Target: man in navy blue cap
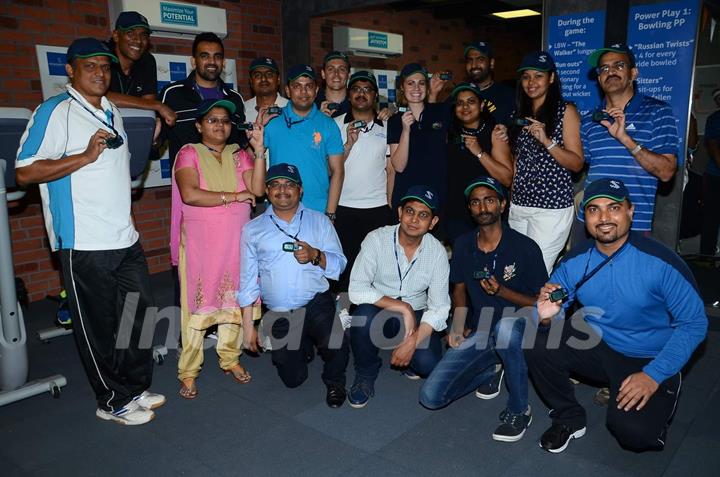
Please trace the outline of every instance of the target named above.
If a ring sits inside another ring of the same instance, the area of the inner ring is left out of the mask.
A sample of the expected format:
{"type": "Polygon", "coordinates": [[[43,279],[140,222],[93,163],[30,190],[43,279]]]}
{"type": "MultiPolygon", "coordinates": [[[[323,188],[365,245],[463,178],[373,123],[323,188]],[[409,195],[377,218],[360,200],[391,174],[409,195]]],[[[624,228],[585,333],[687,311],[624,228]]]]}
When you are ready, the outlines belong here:
{"type": "Polygon", "coordinates": [[[494,177],[482,176],[471,181],[464,191],[468,209],[478,228],[462,235],[456,240],[450,265],[450,282],[454,284],[452,300],[455,311],[451,330],[448,336],[449,350],[427,379],[420,391],[420,403],[431,409],[438,409],[474,391],[478,398],[491,399],[499,395],[501,384],[504,376],[509,393],[506,407],[500,415],[501,422],[492,435],[495,441],[514,442],[522,438],[532,419],[528,396],[528,376],[522,348],[522,341],[526,323],[521,314],[508,311],[534,306],[539,290],[548,278],[540,249],[533,240],[501,223],[501,216],[507,204],[503,186],[494,177]],[[469,307],[472,311],[472,316],[465,320],[469,307]],[[502,362],[502,371],[497,372],[495,367],[502,362]],[[472,306],[468,307],[467,295],[472,306]]]}
{"type": "Polygon", "coordinates": [[[632,230],[649,233],[652,229],[656,193],[658,180],[665,182],[671,180],[676,170],[679,139],[676,123],[671,107],[668,103],[637,92],[634,84],[639,74],[632,51],[626,44],[613,44],[593,52],[588,58],[589,65],[595,68],[598,83],[605,96],[603,104],[599,105],[594,114],[586,115],[581,121],[581,137],[583,144],[585,162],[590,165],[585,185],[602,178],[622,177],[635,207],[632,230]]]}
{"type": "Polygon", "coordinates": [[[490,112],[497,123],[509,126],[511,122],[511,115],[515,107],[514,91],[510,88],[494,81],[493,72],[495,65],[495,60],[492,47],[487,41],[476,41],[466,46],[464,52],[468,81],[478,86],[483,96],[486,111],[490,112]]]}
{"type": "Polygon", "coordinates": [[[336,280],[347,264],[339,240],[332,224],[323,214],[305,207],[300,201],[304,191],[299,169],[292,164],[280,163],[270,167],[266,175],[266,194],[271,204],[264,213],[245,225],[241,242],[241,288],[237,294],[238,303],[243,307],[243,341],[246,349],[257,350],[257,335],[252,323],[252,306],[260,296],[271,313],[265,316],[260,325],[264,335],[262,346],[271,351],[272,360],[283,383],[291,389],[300,385],[308,378],[306,343],[312,342],[324,362],[322,378],[327,387],[326,402],[329,407],[340,407],[345,399],[345,372],[349,357],[349,349],[340,322],[335,313],[335,301],[330,292],[328,279],[336,280]]]}
{"type": "Polygon", "coordinates": [[[131,214],[130,155],[122,119],[117,108],[105,96],[110,83],[111,63],[119,61],[105,44],[93,38],[82,38],[72,42],[67,51],[66,72],[71,82],[66,92],[50,98],[37,108],[21,141],[16,162],[17,183],[21,185],[39,183],[47,232],[51,249],[58,252],[72,317],[77,348],[97,401],[96,417],[126,425],[145,424],[154,418],[154,409],[165,403],[165,397],[148,391],[152,378],[153,359],[150,347],[142,348],[140,342],[147,308],[152,301],[147,264],[131,214]],[[125,300],[133,295],[137,304],[129,318],[121,316],[125,300]],[[117,331],[127,329],[126,336],[117,331]]]}
{"type": "Polygon", "coordinates": [[[110,100],[119,107],[134,108],[154,111],[170,126],[174,125],[176,118],[175,112],[168,106],[157,100],[157,70],[155,58],[148,50],[151,30],[146,18],[138,12],[132,11],[125,11],[120,13],[116,21],[112,37],[107,43],[108,48],[115,54],[119,61],[112,64],[110,88],[107,95],[110,100]]]}
{"type": "Polygon", "coordinates": [[[353,311],[350,333],[356,376],[348,397],[349,404],[355,408],[363,408],[374,394],[374,385],[383,361],[378,355],[380,349],[394,348],[390,364],[405,369],[403,374],[410,379],[419,379],[428,375],[442,357],[441,332],[445,329],[450,307],[448,292],[449,265],[446,251],[442,243],[428,233],[438,222],[437,212],[440,206],[437,192],[425,186],[411,186],[402,197],[398,210],[399,225],[381,227],[369,233],[363,242],[350,276],[349,295],[351,302],[358,306],[353,311]]]}
{"type": "Polygon", "coordinates": [[[274,105],[280,107],[286,106],[288,100],[279,94],[280,75],[278,66],[273,58],[267,57],[258,57],[252,61],[249,68],[250,81],[250,86],[254,96],[244,102],[246,121],[255,122],[261,109],[265,109],[274,105]]]}
{"type": "Polygon", "coordinates": [[[559,347],[546,325],[539,328],[533,348],[524,350],[528,367],[539,395],[551,409],[552,425],[540,438],[540,446],[551,453],[563,452],[572,438],[581,438],[586,432],[586,412],[577,400],[568,376],[572,374],[609,386],[609,401],[605,423],[622,447],[635,451],[659,450],[664,447],[669,424],[676,408],[682,382],[681,371],[707,333],[707,316],[694,279],[686,264],[671,250],[658,242],[630,229],[636,208],[630,199],[631,193],[621,180],[605,178],[597,180],[586,186],[581,206],[584,211],[586,229],[594,239],[574,247],[564,258],[540,292],[537,304],[537,317],[541,324],[563,327],[559,347]],[[574,303],[585,308],[568,325],[566,313],[574,303]]]}
{"type": "Polygon", "coordinates": [[[199,135],[195,127],[195,113],[197,106],[205,99],[225,99],[234,103],[237,109],[231,116],[232,126],[228,144],[236,143],[245,148],[248,142],[245,132],[238,130],[238,125],[245,123],[245,116],[242,96],[223,81],[221,77],[225,65],[224,46],[221,39],[214,33],[206,32],[197,34],[193,42],[191,64],[193,69],[186,79],[174,82],[165,87],[159,95],[161,101],[172,108],[177,114],[176,124],[172,128],[164,123],[159,141],[160,145],[169,140],[169,157],[172,164],[179,149],[185,144],[199,142],[199,135]]]}
{"type": "Polygon", "coordinates": [[[268,122],[265,131],[265,144],[269,152],[270,165],[285,163],[294,165],[303,171],[304,196],[302,200],[304,205],[311,209],[326,213],[330,219],[334,221],[344,177],[343,146],[339,130],[333,120],[320,112],[314,103],[318,90],[315,71],[310,65],[300,64],[292,67],[288,70],[285,90],[290,101],[282,110],[282,114],[268,122]]]}

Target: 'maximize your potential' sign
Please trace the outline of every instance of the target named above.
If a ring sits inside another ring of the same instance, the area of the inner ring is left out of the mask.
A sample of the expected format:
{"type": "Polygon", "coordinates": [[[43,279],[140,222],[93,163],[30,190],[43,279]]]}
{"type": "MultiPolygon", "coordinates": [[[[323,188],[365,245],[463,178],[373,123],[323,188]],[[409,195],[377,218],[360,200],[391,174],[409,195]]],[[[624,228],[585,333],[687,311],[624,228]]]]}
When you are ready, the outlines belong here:
{"type": "Polygon", "coordinates": [[[179,25],[194,26],[198,26],[198,21],[197,8],[193,6],[160,2],[161,16],[161,22],[165,24],[179,25]]]}

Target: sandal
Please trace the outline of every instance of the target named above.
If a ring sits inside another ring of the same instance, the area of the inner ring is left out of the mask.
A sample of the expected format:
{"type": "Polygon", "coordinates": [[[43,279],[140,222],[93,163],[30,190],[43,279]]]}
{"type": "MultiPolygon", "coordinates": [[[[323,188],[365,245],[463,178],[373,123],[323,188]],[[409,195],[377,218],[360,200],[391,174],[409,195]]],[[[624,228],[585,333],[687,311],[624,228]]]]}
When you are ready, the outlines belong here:
{"type": "Polygon", "coordinates": [[[179,395],[184,398],[189,400],[197,398],[198,392],[195,383],[195,378],[186,378],[182,380],[182,385],[179,391],[179,395]]]}
{"type": "Polygon", "coordinates": [[[238,364],[230,368],[224,370],[225,374],[230,376],[236,381],[241,384],[246,384],[250,382],[252,378],[245,368],[239,364],[238,364]]]}

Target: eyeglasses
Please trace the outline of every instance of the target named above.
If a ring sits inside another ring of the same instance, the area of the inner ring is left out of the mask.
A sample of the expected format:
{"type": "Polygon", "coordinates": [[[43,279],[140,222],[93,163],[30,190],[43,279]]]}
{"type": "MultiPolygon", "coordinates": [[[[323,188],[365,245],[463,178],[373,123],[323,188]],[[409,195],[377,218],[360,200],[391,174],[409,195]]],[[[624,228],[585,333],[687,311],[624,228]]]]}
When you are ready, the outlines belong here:
{"type": "Polygon", "coordinates": [[[287,182],[281,182],[273,181],[267,184],[268,189],[273,190],[283,189],[294,190],[298,188],[300,186],[296,183],[291,181],[287,182]]]}
{"type": "Polygon", "coordinates": [[[368,94],[373,93],[376,91],[371,87],[367,87],[353,86],[350,90],[352,93],[357,94],[363,93],[364,94],[368,94]]]}
{"type": "Polygon", "coordinates": [[[626,62],[622,61],[617,61],[612,64],[607,64],[596,67],[596,71],[599,76],[605,74],[609,73],[611,69],[615,71],[621,72],[628,66],[626,62]]]}
{"type": "Polygon", "coordinates": [[[226,126],[231,124],[231,119],[229,118],[207,117],[203,120],[207,123],[211,125],[222,124],[220,125],[226,126]]]}

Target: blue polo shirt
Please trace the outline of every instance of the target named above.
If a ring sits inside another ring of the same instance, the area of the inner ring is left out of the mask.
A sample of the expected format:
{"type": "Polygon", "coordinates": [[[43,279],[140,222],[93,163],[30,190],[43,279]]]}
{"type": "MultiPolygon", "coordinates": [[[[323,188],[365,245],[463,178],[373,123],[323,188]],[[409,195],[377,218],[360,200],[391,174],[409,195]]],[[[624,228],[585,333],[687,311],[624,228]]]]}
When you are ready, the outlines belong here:
{"type": "Polygon", "coordinates": [[[304,117],[297,115],[292,108],[292,103],[288,103],[283,109],[283,113],[269,122],[265,129],[264,138],[265,146],[270,152],[270,166],[280,163],[294,164],[298,169],[302,180],[303,192],[302,202],[306,207],[322,212],[326,210],[329,188],[329,175],[328,156],[343,154],[343,145],[339,129],[333,120],[322,113],[313,105],[312,110],[304,117]]]}
{"type": "Polygon", "coordinates": [[[659,384],[682,369],[700,342],[705,338],[708,324],[703,302],[699,295],[696,283],[689,269],[676,253],[653,239],[631,231],[628,244],[608,263],[576,290],[576,285],[608,257],[595,248],[595,241],[589,240],[579,245],[569,252],[553,273],[549,282],[559,284],[568,291],[569,300],[564,303],[565,308],[575,299],[585,310],[584,320],[601,335],[603,341],[616,352],[635,358],[654,358],[642,370],[659,384]],[[590,307],[598,307],[594,312],[590,307]]]}
{"type": "MultiPolygon", "coordinates": [[[[707,118],[706,122],[704,138],[705,140],[712,139],[716,141],[720,141],[720,110],[716,111],[707,118]]],[[[714,158],[710,157],[710,158],[706,167],[706,173],[715,176],[720,176],[720,168],[714,158]]]]}
{"type": "MultiPolygon", "coordinates": [[[[424,185],[433,188],[439,195],[441,208],[444,207],[447,194],[447,170],[446,147],[447,134],[451,121],[451,106],[446,103],[432,103],[425,105],[419,121],[412,124],[410,131],[408,162],[403,172],[396,173],[392,201],[393,209],[398,206],[401,198],[412,185],[424,185]]],[[[389,145],[399,143],[402,130],[402,113],[397,113],[388,120],[387,141],[389,145]]]]}
{"type": "MultiPolygon", "coordinates": [[[[601,178],[621,179],[626,185],[635,208],[632,229],[640,231],[651,231],[658,179],[643,168],[626,147],[610,135],[605,127],[599,123],[593,122],[590,114],[583,117],[581,124],[581,135],[584,151],[584,157],[589,166],[585,187],[591,182],[601,178]]],[[[657,154],[674,154],[677,158],[679,141],[676,121],[669,104],[651,97],[636,93],[625,108],[626,131],[636,143],[657,154]]]]}
{"type": "Polygon", "coordinates": [[[474,278],[474,272],[485,270],[490,272],[501,285],[519,293],[535,296],[547,281],[548,277],[540,248],[532,239],[504,225],[501,239],[495,251],[486,253],[477,248],[477,229],[462,235],[455,241],[450,267],[450,283],[465,283],[470,298],[475,319],[479,317],[484,306],[494,308],[493,325],[502,317],[504,307],[519,308],[516,304],[495,295],[489,295],[481,287],[478,279],[474,278]]]}

